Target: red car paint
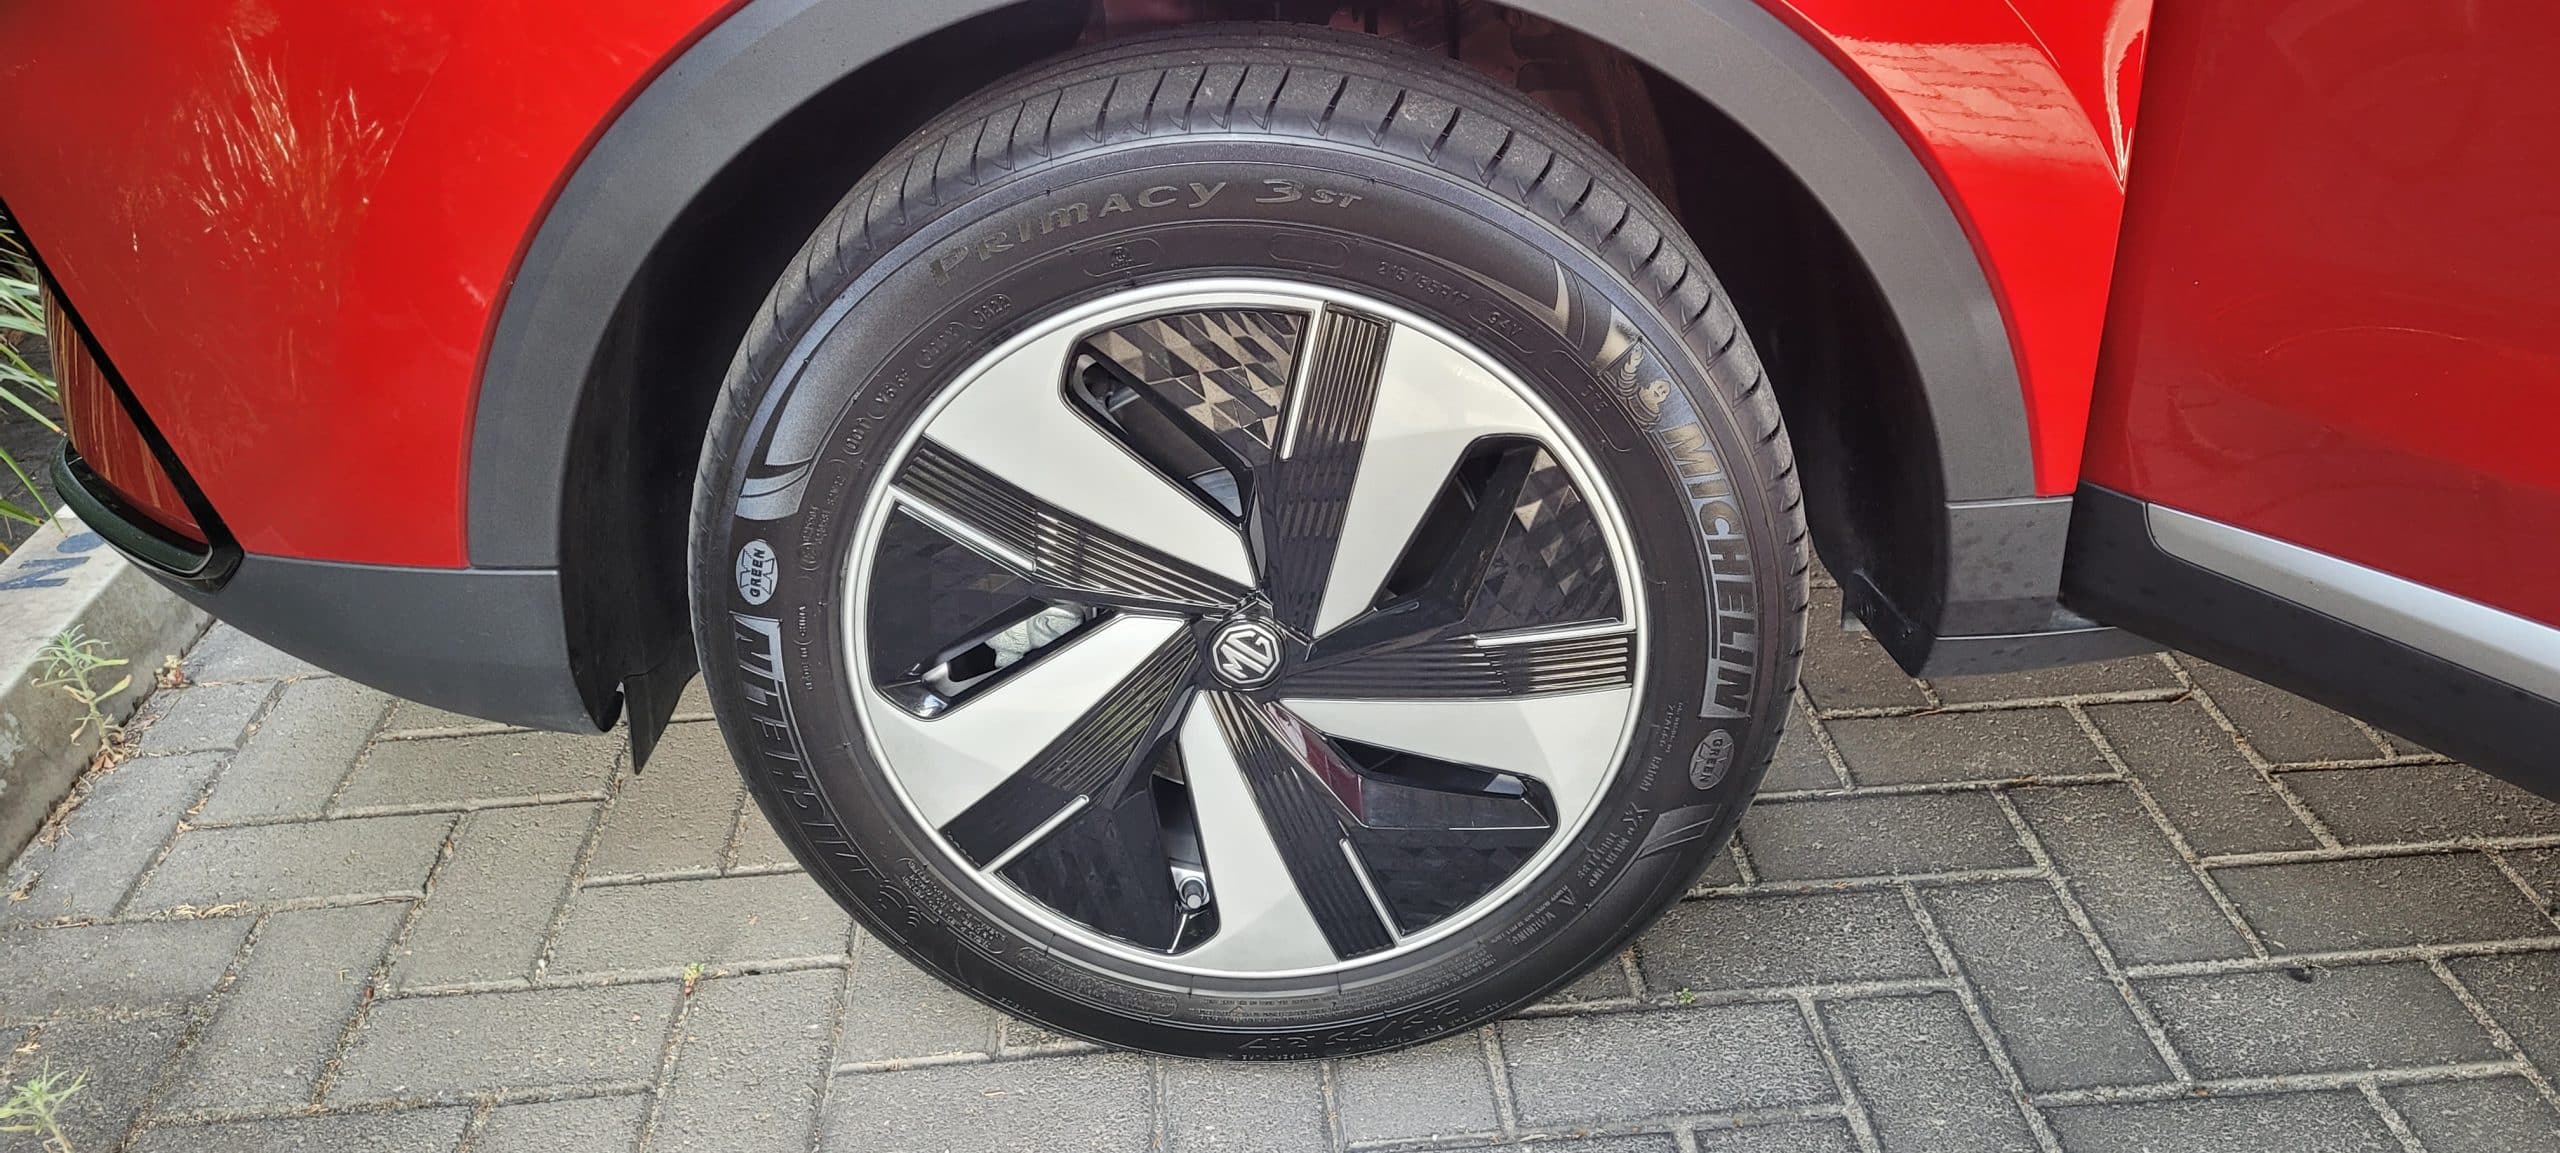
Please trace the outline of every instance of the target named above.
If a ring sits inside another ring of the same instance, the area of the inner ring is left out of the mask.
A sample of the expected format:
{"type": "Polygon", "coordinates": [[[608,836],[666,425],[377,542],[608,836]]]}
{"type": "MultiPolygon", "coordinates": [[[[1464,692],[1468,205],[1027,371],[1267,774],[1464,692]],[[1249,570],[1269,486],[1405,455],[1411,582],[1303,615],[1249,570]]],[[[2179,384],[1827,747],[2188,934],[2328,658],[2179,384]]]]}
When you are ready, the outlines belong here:
{"type": "MultiPolygon", "coordinates": [[[[466,458],[480,360],[517,258],[556,189],[621,104],[737,0],[279,0],[214,6],[97,0],[0,7],[0,76],[16,91],[59,95],[0,107],[0,188],[68,295],[244,549],[267,555],[434,567],[463,565],[466,458]]],[[[1770,0],[1874,94],[1934,169],[1971,231],[2006,312],[2032,419],[2038,492],[2065,493],[2073,486],[2118,212],[2145,0],[1967,0],[1919,7],[1895,0],[1770,0]]]]}
{"type": "Polygon", "coordinates": [[[2347,7],[2326,0],[2195,0],[2161,10],[2087,465],[2087,479],[2142,498],[2255,530],[2555,625],[2560,618],[2560,462],[2550,431],[2560,420],[2560,198],[2560,110],[2543,70],[2560,38],[2560,6],[2394,0],[2347,7]]]}

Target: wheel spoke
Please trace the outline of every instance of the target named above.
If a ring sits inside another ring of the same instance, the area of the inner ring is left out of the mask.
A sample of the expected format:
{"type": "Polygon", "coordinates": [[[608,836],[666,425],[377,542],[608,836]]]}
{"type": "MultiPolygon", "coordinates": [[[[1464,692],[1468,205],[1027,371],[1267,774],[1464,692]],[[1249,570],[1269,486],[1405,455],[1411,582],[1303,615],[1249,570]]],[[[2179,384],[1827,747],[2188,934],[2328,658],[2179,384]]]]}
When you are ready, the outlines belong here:
{"type": "Polygon", "coordinates": [[[1314,626],[1365,449],[1372,410],[1390,340],[1390,327],[1377,319],[1333,309],[1323,314],[1298,382],[1290,392],[1278,457],[1268,466],[1269,482],[1256,485],[1250,520],[1263,584],[1279,622],[1303,633],[1314,626]]]}
{"type": "Polygon", "coordinates": [[[1100,530],[1116,543],[1239,586],[1252,582],[1253,572],[1240,535],[1221,517],[1114,441],[1070,405],[1064,383],[1078,344],[1076,333],[1060,330],[1015,347],[967,381],[924,431],[929,443],[1039,502],[1052,521],[1100,530]]]}
{"type": "Polygon", "coordinates": [[[1182,725],[1182,749],[1219,924],[1218,933],[1186,956],[1187,962],[1209,968],[1263,971],[1319,966],[1388,947],[1395,939],[1343,845],[1346,839],[1341,805],[1305,762],[1286,748],[1250,700],[1223,692],[1203,694],[1182,725]]]}
{"type": "Polygon", "coordinates": [[[1353,482],[1312,633],[1321,636],[1366,613],[1459,461],[1476,441],[1491,436],[1545,437],[1548,424],[1518,394],[1476,359],[1416,328],[1398,325],[1390,337],[1366,431],[1365,451],[1353,482]]]}
{"type": "Polygon", "coordinates": [[[1630,684],[1634,673],[1634,635],[1623,625],[1610,624],[1592,627],[1435,639],[1412,644],[1385,644],[1312,661],[1289,674],[1278,691],[1293,696],[1360,698],[1490,698],[1584,691],[1630,684]]]}
{"type": "Polygon", "coordinates": [[[1543,783],[1555,801],[1554,826],[1573,829],[1594,802],[1615,760],[1616,744],[1634,695],[1631,685],[1583,692],[1491,699],[1349,699],[1283,698],[1284,706],[1327,735],[1450,762],[1511,773],[1543,783]]]}
{"type": "Polygon", "coordinates": [[[890,765],[930,766],[930,772],[907,771],[899,779],[923,818],[936,828],[946,825],[1017,773],[1101,704],[1188,627],[1181,621],[1158,617],[1126,616],[1103,622],[1017,673],[928,720],[886,703],[868,710],[873,735],[890,765]]]}

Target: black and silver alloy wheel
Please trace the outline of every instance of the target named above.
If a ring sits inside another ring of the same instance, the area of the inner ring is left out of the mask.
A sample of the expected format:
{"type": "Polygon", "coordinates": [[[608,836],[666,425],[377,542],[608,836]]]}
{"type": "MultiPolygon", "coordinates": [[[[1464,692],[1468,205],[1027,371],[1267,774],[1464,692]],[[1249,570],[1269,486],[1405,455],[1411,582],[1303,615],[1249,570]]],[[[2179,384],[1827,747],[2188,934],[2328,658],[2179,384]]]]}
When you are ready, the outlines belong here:
{"type": "Polygon", "coordinates": [[[879,942],[980,999],[1069,1035],[1195,1057],[1305,1057],[1393,1048],[1459,1030],[1539,997],[1610,957],[1689,886],[1738,820],[1776,742],[1800,649],[1807,551],[1787,443],[1747,338],[1695,249],[1625,171],[1564,125],[1452,62],[1336,33],[1249,25],[1106,44],[1005,82],[929,125],[857,186],[784,275],[733,365],[704,450],[692,527],[696,639],[714,707],[754,796],[793,851],[879,942]]]}
{"type": "Polygon", "coordinates": [[[1565,847],[1588,817],[1632,727],[1642,628],[1618,516],[1573,441],[1505,369],[1447,332],[1381,301],[1272,281],[1220,279],[1127,290],[1048,319],[964,371],[890,460],[860,529],[846,599],[862,726],[901,799],[959,866],[1032,920],[1168,974],[1311,975],[1426,943],[1461,928],[1565,847]]]}

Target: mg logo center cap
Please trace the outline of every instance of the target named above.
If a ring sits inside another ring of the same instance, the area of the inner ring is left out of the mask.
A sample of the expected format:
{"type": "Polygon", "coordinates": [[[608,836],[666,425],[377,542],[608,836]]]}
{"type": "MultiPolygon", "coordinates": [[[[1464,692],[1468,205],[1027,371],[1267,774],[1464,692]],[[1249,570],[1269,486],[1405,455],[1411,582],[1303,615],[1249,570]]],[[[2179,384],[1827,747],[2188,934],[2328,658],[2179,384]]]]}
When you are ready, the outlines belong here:
{"type": "Polygon", "coordinates": [[[1276,626],[1257,617],[1246,616],[1232,619],[1218,629],[1209,645],[1210,666],[1217,679],[1229,687],[1244,690],[1257,689],[1269,684],[1276,676],[1282,664],[1282,637],[1276,626]]]}

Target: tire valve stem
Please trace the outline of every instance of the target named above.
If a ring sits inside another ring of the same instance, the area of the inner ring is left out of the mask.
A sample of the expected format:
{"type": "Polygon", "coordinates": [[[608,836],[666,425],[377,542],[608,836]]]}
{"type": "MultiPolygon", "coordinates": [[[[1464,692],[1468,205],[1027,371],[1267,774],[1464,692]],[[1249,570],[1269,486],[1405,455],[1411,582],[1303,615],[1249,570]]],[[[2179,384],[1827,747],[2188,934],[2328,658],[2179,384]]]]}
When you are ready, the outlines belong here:
{"type": "Polygon", "coordinates": [[[1182,879],[1178,892],[1181,905],[1186,912],[1196,912],[1206,907],[1210,901],[1204,878],[1194,876],[1182,879]]]}

